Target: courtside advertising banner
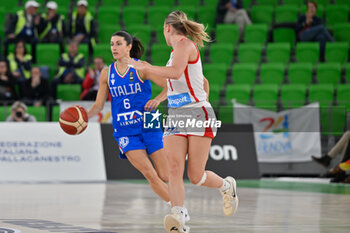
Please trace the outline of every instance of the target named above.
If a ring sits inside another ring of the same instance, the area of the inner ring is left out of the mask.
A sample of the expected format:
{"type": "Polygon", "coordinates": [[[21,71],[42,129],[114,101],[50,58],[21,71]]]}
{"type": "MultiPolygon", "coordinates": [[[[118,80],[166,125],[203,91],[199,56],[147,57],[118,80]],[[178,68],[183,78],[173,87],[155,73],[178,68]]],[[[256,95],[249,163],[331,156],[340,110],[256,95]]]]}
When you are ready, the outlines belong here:
{"type": "Polygon", "coordinates": [[[90,123],[84,133],[77,135],[68,135],[61,129],[58,122],[50,122],[46,123],[0,123],[0,182],[27,182],[37,181],[41,182],[50,181],[75,181],[105,181],[106,177],[100,124],[96,123],[90,123]]]}
{"type": "Polygon", "coordinates": [[[249,123],[253,125],[257,153],[259,162],[302,162],[311,161],[311,155],[316,155],[321,154],[320,129],[319,108],[319,103],[314,103],[295,109],[288,110],[280,112],[274,112],[256,108],[251,106],[239,104],[234,101],[234,122],[237,124],[245,124],[249,123]]]}
{"type": "MultiPolygon", "coordinates": [[[[89,118],[89,122],[111,123],[112,123],[111,108],[111,103],[108,101],[106,101],[102,110],[102,111],[95,116],[91,118],[89,118]]],[[[91,109],[90,108],[94,103],[94,101],[63,101],[61,102],[60,103],[60,112],[62,112],[66,109],[74,105],[79,105],[83,107],[87,110],[91,109]]]]}

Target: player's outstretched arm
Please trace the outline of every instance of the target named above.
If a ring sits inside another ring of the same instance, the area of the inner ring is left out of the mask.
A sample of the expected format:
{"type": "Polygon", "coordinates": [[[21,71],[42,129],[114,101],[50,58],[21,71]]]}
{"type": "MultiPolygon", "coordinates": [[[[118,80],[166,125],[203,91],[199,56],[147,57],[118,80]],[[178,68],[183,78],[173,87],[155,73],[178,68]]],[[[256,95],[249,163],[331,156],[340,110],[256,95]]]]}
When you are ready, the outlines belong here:
{"type": "MultiPolygon", "coordinates": [[[[138,72],[143,80],[150,80],[158,86],[163,88],[167,86],[165,78],[157,74],[155,74],[151,73],[146,70],[141,70],[138,72]]],[[[147,65],[151,65],[147,62],[145,61],[140,61],[141,63],[147,65]]]]}
{"type": "Polygon", "coordinates": [[[187,65],[190,58],[191,54],[197,54],[196,48],[191,41],[187,40],[183,40],[177,44],[174,48],[172,64],[173,65],[164,67],[162,66],[154,66],[140,61],[136,61],[132,59],[127,59],[127,63],[133,67],[138,70],[144,71],[153,75],[158,75],[164,78],[175,79],[179,79],[184,71],[187,65]]]}
{"type": "Polygon", "coordinates": [[[148,111],[153,111],[157,108],[160,103],[166,99],[167,99],[167,90],[166,79],[158,75],[152,74],[146,71],[140,71],[139,74],[140,74],[142,79],[148,79],[150,80],[157,85],[163,88],[162,92],[155,97],[155,98],[148,101],[145,106],[145,110],[148,111]]]}
{"type": "Polygon", "coordinates": [[[102,111],[103,107],[108,95],[108,68],[106,67],[101,71],[99,84],[99,88],[95,102],[92,106],[88,111],[88,117],[90,118],[102,111]]]}

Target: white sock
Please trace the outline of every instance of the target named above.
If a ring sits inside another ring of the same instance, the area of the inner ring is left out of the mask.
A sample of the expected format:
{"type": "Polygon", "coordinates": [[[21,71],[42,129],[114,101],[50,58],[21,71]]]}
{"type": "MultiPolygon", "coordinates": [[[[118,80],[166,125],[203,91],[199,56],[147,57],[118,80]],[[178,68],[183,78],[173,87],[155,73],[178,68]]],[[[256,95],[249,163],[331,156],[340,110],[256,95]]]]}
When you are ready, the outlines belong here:
{"type": "Polygon", "coordinates": [[[169,201],[165,203],[167,204],[167,205],[171,207],[171,201],[169,201]]]}
{"type": "Polygon", "coordinates": [[[183,207],[184,218],[186,222],[189,221],[190,221],[190,217],[188,211],[186,207],[183,207]]]}
{"type": "Polygon", "coordinates": [[[230,187],[230,183],[224,179],[223,180],[223,184],[221,188],[220,187],[220,191],[224,192],[225,191],[230,187]]]}
{"type": "Polygon", "coordinates": [[[190,217],[186,208],[187,207],[175,206],[171,208],[172,215],[173,214],[177,214],[181,216],[181,221],[184,222],[189,221],[190,219],[190,217]]]}
{"type": "Polygon", "coordinates": [[[185,208],[181,206],[174,206],[171,208],[171,212],[174,214],[181,214],[185,211],[183,209],[185,208]]]}

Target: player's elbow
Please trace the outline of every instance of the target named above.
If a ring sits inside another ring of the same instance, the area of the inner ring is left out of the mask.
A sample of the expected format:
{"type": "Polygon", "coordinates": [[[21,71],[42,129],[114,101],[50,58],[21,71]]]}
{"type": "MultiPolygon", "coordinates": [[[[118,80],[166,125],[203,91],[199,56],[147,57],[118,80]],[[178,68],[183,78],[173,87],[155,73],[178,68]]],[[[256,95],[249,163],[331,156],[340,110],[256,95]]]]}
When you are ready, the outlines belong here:
{"type": "Polygon", "coordinates": [[[157,85],[164,89],[165,88],[167,87],[167,83],[165,79],[161,79],[161,82],[157,83],[157,85]]]}
{"type": "Polygon", "coordinates": [[[179,80],[181,78],[182,74],[182,72],[174,72],[173,76],[170,78],[177,80],[179,80]]]}
{"type": "Polygon", "coordinates": [[[171,72],[169,72],[170,77],[168,78],[173,79],[177,80],[181,78],[182,74],[183,74],[185,69],[181,69],[183,68],[177,66],[173,66],[172,68],[171,66],[171,72]]]}

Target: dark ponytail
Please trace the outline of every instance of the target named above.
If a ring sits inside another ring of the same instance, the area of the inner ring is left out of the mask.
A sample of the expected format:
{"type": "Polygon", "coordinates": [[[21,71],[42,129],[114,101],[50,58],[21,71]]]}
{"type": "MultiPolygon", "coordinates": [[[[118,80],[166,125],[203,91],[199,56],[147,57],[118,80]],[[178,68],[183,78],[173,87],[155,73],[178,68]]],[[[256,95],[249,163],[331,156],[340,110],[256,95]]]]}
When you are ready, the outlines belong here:
{"type": "Polygon", "coordinates": [[[144,48],[141,42],[138,38],[135,37],[130,35],[128,32],[122,31],[117,31],[119,32],[115,32],[112,36],[119,36],[124,38],[127,44],[127,45],[132,44],[132,47],[130,51],[130,57],[134,58],[139,59],[141,58],[144,52],[144,48]]]}
{"type": "Polygon", "coordinates": [[[132,47],[130,53],[130,57],[140,59],[142,56],[144,52],[144,48],[141,42],[138,38],[133,36],[132,38],[133,40],[132,47]]]}

